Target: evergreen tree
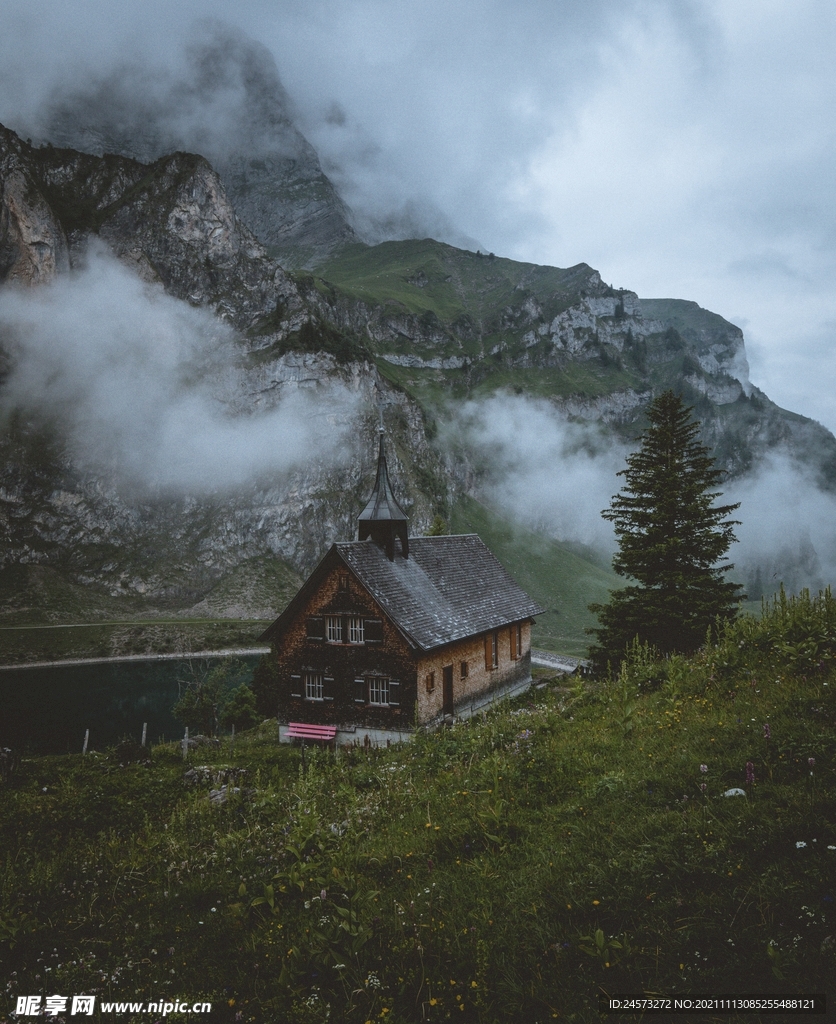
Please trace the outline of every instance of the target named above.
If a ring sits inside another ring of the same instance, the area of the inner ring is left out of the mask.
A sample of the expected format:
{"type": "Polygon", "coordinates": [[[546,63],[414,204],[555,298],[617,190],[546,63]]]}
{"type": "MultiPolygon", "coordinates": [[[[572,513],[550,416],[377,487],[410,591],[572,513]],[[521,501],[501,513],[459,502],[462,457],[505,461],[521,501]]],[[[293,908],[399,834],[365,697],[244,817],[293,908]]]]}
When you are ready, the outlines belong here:
{"type": "Polygon", "coordinates": [[[636,582],[612,593],[609,604],[589,606],[599,617],[600,627],[589,631],[597,638],[590,654],[596,673],[621,663],[626,647],[637,637],[663,653],[692,651],[698,648],[717,619],[734,619],[741,598],[740,587],[724,578],[733,565],[720,562],[735,539],[733,528],[738,522],[727,518],[739,505],[713,506],[720,493],[716,488],[721,475],[707,449],[697,441],[699,424],[693,421],[681,398],[669,390],[654,400],[647,413],[651,424],[642,436],[640,448],[627,459],[627,468],[618,473],[625,478],[625,485],[602,515],[613,523],[619,547],[613,561],[614,572],[636,582]]]}

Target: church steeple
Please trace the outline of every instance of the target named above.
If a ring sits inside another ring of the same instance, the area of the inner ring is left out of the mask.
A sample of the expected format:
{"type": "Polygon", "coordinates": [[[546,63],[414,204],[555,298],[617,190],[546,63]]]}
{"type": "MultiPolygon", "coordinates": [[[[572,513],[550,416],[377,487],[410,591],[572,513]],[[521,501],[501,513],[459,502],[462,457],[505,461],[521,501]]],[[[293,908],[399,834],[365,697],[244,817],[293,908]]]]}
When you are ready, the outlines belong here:
{"type": "Polygon", "coordinates": [[[394,561],[396,537],[400,539],[403,557],[408,558],[408,518],[395,499],[389,478],[384,447],[383,429],[380,428],[377,474],[372,493],[364,509],[358,517],[358,537],[360,541],[370,539],[384,549],[390,561],[394,561]]]}

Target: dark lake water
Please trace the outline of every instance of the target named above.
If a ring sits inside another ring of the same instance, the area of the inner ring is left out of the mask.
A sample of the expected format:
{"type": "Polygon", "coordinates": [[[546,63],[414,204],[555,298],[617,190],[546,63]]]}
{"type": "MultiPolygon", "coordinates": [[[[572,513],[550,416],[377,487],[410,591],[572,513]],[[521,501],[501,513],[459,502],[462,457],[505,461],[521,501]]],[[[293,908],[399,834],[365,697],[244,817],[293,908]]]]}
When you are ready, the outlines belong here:
{"type": "MultiPolygon", "coordinates": [[[[170,711],[178,697],[178,681],[188,677],[189,661],[177,660],[102,663],[72,666],[0,670],[0,745],[34,753],[56,753],[81,752],[86,728],[90,730],[89,750],[102,750],[127,737],[141,740],[143,722],[147,722],[147,741],[151,742],[182,737],[183,730],[170,711]]],[[[259,658],[255,656],[240,658],[253,669],[259,658]]],[[[212,664],[222,659],[202,659],[212,664]]]]}

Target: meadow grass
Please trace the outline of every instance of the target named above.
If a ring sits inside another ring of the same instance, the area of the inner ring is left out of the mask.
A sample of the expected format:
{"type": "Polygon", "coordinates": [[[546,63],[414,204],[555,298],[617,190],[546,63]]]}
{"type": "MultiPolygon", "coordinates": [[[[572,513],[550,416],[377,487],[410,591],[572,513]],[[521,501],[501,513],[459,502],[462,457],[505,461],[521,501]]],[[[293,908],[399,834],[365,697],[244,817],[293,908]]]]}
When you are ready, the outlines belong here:
{"type": "Polygon", "coordinates": [[[27,759],[1,791],[0,953],[6,965],[7,1008],[17,994],[84,992],[115,999],[188,997],[213,1001],[213,1019],[255,1021],[595,1021],[603,993],[833,992],[836,970],[835,611],[831,596],[774,601],[759,619],[746,618],[695,656],[658,662],[636,649],[617,680],[540,679],[540,688],[485,715],[386,750],[305,751],[277,744],[273,722],[236,741],[190,753],[187,765],[176,746],[157,746],[148,758],[130,745],[103,754],[27,759]],[[225,783],[239,790],[218,807],[207,794],[225,783]],[[722,796],[734,786],[746,796],[722,796]]]}

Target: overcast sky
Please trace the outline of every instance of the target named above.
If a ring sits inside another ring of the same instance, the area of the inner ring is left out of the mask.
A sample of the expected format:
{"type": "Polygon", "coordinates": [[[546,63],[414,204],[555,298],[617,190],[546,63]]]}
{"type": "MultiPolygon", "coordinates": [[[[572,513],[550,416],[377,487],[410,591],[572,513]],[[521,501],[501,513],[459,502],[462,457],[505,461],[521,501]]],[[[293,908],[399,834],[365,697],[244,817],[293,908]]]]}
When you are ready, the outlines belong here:
{"type": "Polygon", "coordinates": [[[609,282],[648,297],[688,298],[719,313],[744,329],[753,381],[781,405],[814,417],[836,431],[836,311],[836,146],[836,6],[829,0],[536,0],[219,0],[136,0],[125,6],[106,0],[2,0],[4,30],[0,39],[0,120],[15,128],[59,84],[94,77],[130,59],[155,66],[178,61],[194,19],[212,15],[244,30],[271,49],[302,128],[349,203],[365,216],[385,217],[407,212],[430,232],[454,242],[472,239],[500,255],[563,267],[587,261],[609,282]]]}

